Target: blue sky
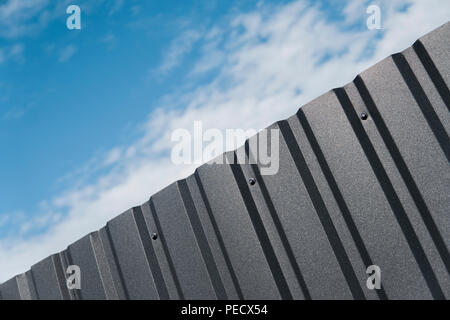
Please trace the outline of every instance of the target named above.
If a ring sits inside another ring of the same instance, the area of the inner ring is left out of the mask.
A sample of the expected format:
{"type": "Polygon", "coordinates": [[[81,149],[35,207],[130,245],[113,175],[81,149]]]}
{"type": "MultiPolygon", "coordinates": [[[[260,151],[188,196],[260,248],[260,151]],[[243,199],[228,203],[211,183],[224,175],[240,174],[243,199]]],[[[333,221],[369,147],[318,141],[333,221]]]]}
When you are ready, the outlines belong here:
{"type": "MultiPolygon", "coordinates": [[[[99,3],[85,10],[82,1],[82,30],[69,31],[66,26],[65,6],[60,6],[53,19],[45,26],[37,27],[17,37],[0,39],[0,48],[18,46],[20,53],[12,54],[0,65],[1,78],[0,122],[0,146],[2,153],[0,164],[0,174],[1,212],[21,211],[33,212],[37,203],[60,189],[70,185],[71,181],[59,182],[66,173],[73,170],[97,153],[130,140],[136,133],[135,124],[147,116],[161,97],[186,84],[183,75],[188,68],[190,57],[178,61],[163,72],[158,69],[164,62],[172,40],[186,29],[198,30],[205,27],[223,16],[223,12],[245,8],[246,4],[234,4],[227,2],[227,7],[216,2],[144,1],[95,1],[99,3]]],[[[49,4],[39,14],[57,9],[58,5],[49,4]]]]}
{"type": "MultiPolygon", "coordinates": [[[[179,90],[185,91],[209,81],[211,73],[186,76],[202,53],[198,45],[207,30],[237,13],[245,13],[272,4],[252,1],[169,1],[162,2],[146,1],[39,1],[35,8],[21,9],[29,19],[18,18],[13,28],[5,22],[0,41],[4,59],[0,66],[0,146],[2,153],[0,160],[0,192],[2,196],[0,213],[22,212],[26,216],[39,213],[39,203],[62,189],[70,188],[74,182],[69,175],[94,157],[118,144],[127,143],[139,134],[138,124],[153,110],[158,107],[163,97],[179,90]],[[69,3],[77,3],[82,9],[82,30],[68,30],[66,26],[66,8],[69,3]]],[[[329,19],[343,19],[342,10],[334,1],[324,1],[317,4],[329,19]]],[[[20,226],[20,222],[13,225],[4,223],[2,232],[10,233],[20,226]]],[[[358,22],[345,27],[364,28],[365,18],[363,14],[358,22]]],[[[85,178],[91,181],[97,177],[97,173],[85,178]]],[[[4,7],[16,1],[2,1],[4,7]]],[[[277,1],[276,5],[282,5],[284,1],[277,1]]]]}
{"type": "MultiPolygon", "coordinates": [[[[60,0],[46,6],[44,0],[42,8],[29,20],[38,22],[46,13],[53,16],[47,24],[33,26],[17,36],[7,36],[7,29],[0,40],[0,47],[7,48],[5,61],[0,65],[1,76],[0,125],[0,147],[2,151],[0,162],[0,174],[1,212],[21,211],[34,212],[36,203],[63,188],[71,185],[70,181],[60,179],[97,153],[110,148],[119,143],[125,143],[137,134],[135,125],[156,107],[162,97],[187,86],[209,81],[207,75],[200,77],[184,77],[199,54],[195,45],[204,30],[235,12],[245,12],[253,10],[259,5],[253,1],[88,1],[91,6],[85,7],[82,1],[78,2],[82,10],[82,30],[67,30],[66,25],[65,2],[60,0]],[[182,48],[173,61],[167,57],[173,41],[186,33],[185,41],[180,40],[180,46],[187,46],[184,53],[182,48]],[[9,53],[15,46],[17,53],[9,53]]],[[[323,1],[320,5],[330,19],[342,19],[342,10],[336,1],[323,1]]],[[[354,26],[364,26],[364,15],[354,26]]]]}
{"type": "Polygon", "coordinates": [[[450,14],[448,0],[376,1],[382,11],[382,30],[369,31],[366,26],[368,1],[182,1],[96,0],[92,1],[0,0],[0,281],[28,268],[31,264],[64,247],[86,233],[98,228],[123,210],[144,201],[153,193],[171,182],[192,172],[193,166],[175,167],[170,163],[170,133],[179,126],[191,129],[193,121],[201,120],[212,128],[262,128],[295,112],[299,106],[331,88],[352,80],[356,74],[389,54],[407,47],[417,38],[446,22],[450,14]],[[82,30],[67,30],[65,10],[70,3],[81,6],[82,30]]]}

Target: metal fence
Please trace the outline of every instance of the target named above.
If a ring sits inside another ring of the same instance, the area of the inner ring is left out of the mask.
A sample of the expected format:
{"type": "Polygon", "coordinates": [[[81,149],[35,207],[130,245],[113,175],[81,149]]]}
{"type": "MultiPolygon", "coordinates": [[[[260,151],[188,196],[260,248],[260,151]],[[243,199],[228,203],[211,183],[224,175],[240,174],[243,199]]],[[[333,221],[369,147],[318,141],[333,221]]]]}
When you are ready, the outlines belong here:
{"type": "Polygon", "coordinates": [[[107,223],[105,227],[70,245],[67,250],[51,256],[32,266],[31,270],[0,285],[1,299],[448,299],[450,295],[450,193],[449,140],[450,24],[448,23],[419,40],[411,47],[382,61],[358,76],[352,83],[327,93],[304,106],[295,115],[270,126],[280,132],[280,161],[278,174],[262,175],[256,164],[202,165],[192,176],[174,183],[151,197],[149,201],[123,213],[107,223]],[[68,265],[78,265],[81,271],[81,289],[69,289],[66,282],[68,265]],[[381,289],[371,290],[367,286],[367,268],[375,264],[381,269],[381,289]]]}

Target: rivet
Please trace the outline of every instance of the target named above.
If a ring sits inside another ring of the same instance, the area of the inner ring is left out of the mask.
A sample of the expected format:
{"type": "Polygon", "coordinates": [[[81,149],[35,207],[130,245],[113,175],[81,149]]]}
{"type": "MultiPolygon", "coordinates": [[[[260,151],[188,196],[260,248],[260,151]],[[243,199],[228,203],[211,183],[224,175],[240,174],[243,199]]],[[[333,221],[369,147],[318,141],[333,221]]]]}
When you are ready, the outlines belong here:
{"type": "Polygon", "coordinates": [[[158,237],[157,233],[153,233],[151,237],[152,237],[153,240],[156,240],[158,237]]]}
{"type": "Polygon", "coordinates": [[[251,178],[248,180],[250,185],[254,185],[256,182],[257,181],[253,178],[251,178]]]}
{"type": "Polygon", "coordinates": [[[360,117],[362,120],[366,120],[368,117],[367,113],[361,113],[360,117]]]}

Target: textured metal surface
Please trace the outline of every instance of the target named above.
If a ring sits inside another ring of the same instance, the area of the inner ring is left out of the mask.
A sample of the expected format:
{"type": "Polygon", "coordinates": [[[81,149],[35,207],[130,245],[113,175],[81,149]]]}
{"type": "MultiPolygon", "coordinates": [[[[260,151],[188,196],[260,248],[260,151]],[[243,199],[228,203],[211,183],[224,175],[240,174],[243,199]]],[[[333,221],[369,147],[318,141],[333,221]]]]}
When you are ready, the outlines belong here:
{"type": "Polygon", "coordinates": [[[450,192],[449,141],[450,23],[419,39],[411,48],[387,58],[363,73],[345,87],[332,90],[301,108],[297,114],[270,127],[280,130],[280,165],[278,174],[262,176],[258,165],[202,165],[192,176],[174,183],[151,197],[148,202],[122,213],[103,228],[70,245],[67,250],[47,258],[33,266],[31,270],[0,285],[1,299],[446,299],[450,298],[450,192]],[[73,264],[79,265],[82,271],[81,290],[67,290],[65,268],[73,264]],[[382,290],[368,290],[366,268],[373,263],[381,267],[382,290]]]}

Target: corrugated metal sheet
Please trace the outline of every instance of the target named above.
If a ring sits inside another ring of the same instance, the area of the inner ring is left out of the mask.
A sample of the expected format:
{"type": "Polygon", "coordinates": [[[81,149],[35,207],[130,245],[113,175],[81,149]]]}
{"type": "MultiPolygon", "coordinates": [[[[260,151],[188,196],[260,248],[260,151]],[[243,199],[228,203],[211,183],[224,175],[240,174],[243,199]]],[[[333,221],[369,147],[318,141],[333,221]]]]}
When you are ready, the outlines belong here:
{"type": "Polygon", "coordinates": [[[387,58],[363,73],[345,87],[332,90],[303,107],[294,116],[270,126],[280,130],[280,166],[278,174],[262,176],[257,165],[202,165],[192,176],[171,185],[151,197],[148,202],[124,212],[99,230],[70,245],[67,250],[49,257],[31,267],[29,271],[0,285],[2,299],[387,299],[442,299],[450,297],[450,201],[449,138],[450,24],[448,23],[415,43],[411,48],[387,58]],[[82,271],[82,290],[68,290],[65,283],[66,266],[78,264],[82,271]],[[381,267],[382,290],[368,290],[366,268],[373,263],[381,267]]]}

